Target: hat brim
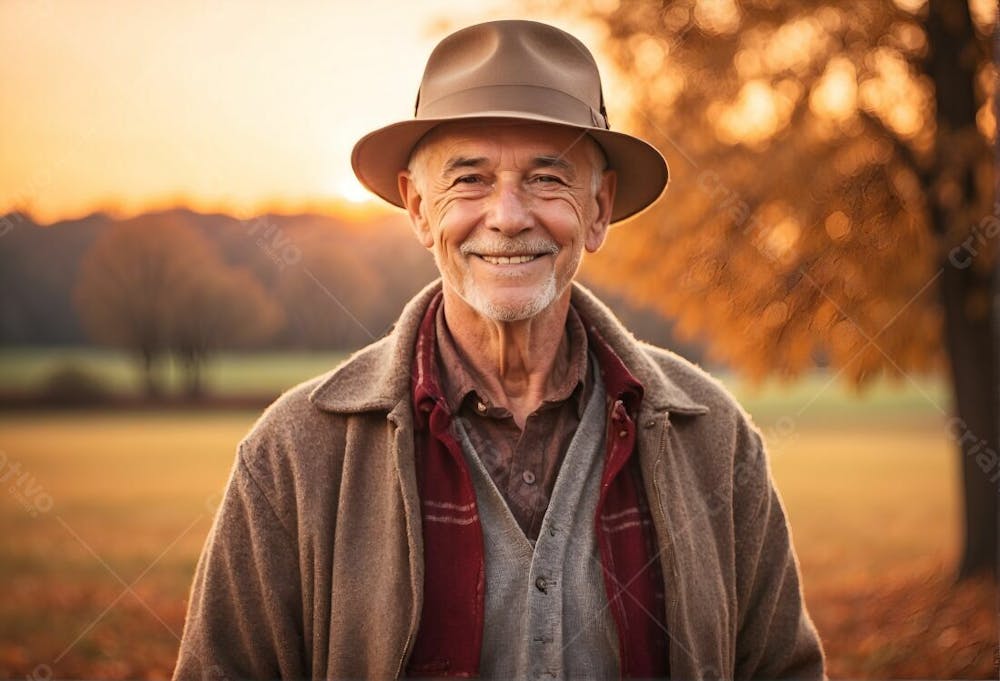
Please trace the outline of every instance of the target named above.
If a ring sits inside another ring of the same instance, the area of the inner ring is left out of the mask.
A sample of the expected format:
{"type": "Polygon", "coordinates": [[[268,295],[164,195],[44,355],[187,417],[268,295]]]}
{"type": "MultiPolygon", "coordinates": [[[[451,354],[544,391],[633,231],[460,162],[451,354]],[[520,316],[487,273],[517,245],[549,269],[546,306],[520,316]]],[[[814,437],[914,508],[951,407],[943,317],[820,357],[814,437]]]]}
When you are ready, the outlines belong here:
{"type": "Polygon", "coordinates": [[[397,178],[399,171],[406,168],[412,150],[420,139],[432,129],[440,124],[453,121],[497,118],[549,123],[587,132],[602,148],[607,158],[609,168],[615,170],[617,175],[616,195],[610,222],[617,222],[633,216],[653,203],[665,190],[669,176],[668,164],[658,150],[648,143],[636,137],[602,128],[573,125],[561,120],[521,112],[493,111],[464,116],[409,120],[385,126],[366,135],[357,142],[352,153],[352,166],[357,177],[363,185],[386,201],[398,207],[403,207],[403,202],[399,194],[397,178]]]}

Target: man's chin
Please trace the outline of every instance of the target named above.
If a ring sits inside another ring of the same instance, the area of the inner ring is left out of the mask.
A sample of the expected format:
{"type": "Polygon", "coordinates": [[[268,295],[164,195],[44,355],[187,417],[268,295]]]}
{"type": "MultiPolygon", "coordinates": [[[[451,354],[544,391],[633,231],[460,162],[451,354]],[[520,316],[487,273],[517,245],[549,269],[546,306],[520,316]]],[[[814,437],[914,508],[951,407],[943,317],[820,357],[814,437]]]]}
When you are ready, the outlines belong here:
{"type": "Polygon", "coordinates": [[[548,287],[544,290],[536,292],[532,295],[478,295],[473,291],[466,301],[483,316],[498,322],[513,322],[526,320],[536,316],[549,307],[555,298],[554,287],[548,287]]]}

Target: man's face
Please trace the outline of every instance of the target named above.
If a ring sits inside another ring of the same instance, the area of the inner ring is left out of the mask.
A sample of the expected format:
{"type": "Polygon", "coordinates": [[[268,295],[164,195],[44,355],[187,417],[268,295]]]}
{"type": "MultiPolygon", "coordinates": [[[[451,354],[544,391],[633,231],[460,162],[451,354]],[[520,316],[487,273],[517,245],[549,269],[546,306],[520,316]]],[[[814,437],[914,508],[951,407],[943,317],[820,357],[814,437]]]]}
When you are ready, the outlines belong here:
{"type": "Polygon", "coordinates": [[[515,321],[534,317],[567,291],[585,250],[596,251],[603,242],[609,222],[615,180],[613,171],[602,171],[603,159],[594,142],[578,131],[556,125],[502,122],[447,123],[435,129],[423,142],[410,172],[400,172],[400,189],[419,239],[433,252],[444,285],[481,314],[496,321],[515,321]]]}

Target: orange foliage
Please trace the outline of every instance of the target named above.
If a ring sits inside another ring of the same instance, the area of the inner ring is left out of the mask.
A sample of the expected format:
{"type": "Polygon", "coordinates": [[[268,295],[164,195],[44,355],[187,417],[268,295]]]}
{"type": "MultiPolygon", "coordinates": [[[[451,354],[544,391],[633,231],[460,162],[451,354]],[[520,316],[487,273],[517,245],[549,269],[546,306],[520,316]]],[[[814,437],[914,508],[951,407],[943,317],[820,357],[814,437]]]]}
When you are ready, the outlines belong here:
{"type": "MultiPolygon", "coordinates": [[[[941,363],[941,310],[934,284],[949,252],[991,208],[992,161],[984,131],[968,130],[954,152],[976,180],[980,201],[961,206],[942,235],[932,221],[927,193],[949,187],[929,184],[935,133],[933,86],[920,70],[929,43],[920,16],[886,3],[827,5],[697,0],[673,3],[623,2],[590,13],[610,28],[605,47],[625,76],[632,77],[630,127],[665,151],[671,163],[672,182],[664,199],[643,215],[613,230],[603,251],[584,265],[588,278],[677,319],[680,336],[705,340],[710,358],[726,361],[757,380],[769,374],[794,376],[815,365],[831,365],[857,385],[884,371],[894,375],[936,369],[941,363]]],[[[991,268],[998,238],[981,247],[974,266],[991,268]]],[[[986,109],[989,92],[980,87],[986,109]]]]}
{"type": "Polygon", "coordinates": [[[921,578],[876,586],[859,584],[854,588],[846,587],[809,599],[810,610],[824,643],[830,678],[928,678],[973,679],[996,678],[998,673],[997,589],[995,583],[985,577],[954,585],[941,575],[929,574],[921,578]]]}

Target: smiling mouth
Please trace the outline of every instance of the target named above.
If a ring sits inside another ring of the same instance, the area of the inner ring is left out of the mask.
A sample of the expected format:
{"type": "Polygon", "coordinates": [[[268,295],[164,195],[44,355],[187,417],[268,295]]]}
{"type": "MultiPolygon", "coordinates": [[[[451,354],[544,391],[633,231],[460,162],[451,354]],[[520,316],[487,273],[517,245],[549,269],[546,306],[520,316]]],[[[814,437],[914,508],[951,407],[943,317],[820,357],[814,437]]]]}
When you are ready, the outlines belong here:
{"type": "Polygon", "coordinates": [[[542,257],[549,254],[518,255],[512,256],[497,256],[477,254],[477,257],[491,264],[498,265],[523,264],[542,257]]]}

